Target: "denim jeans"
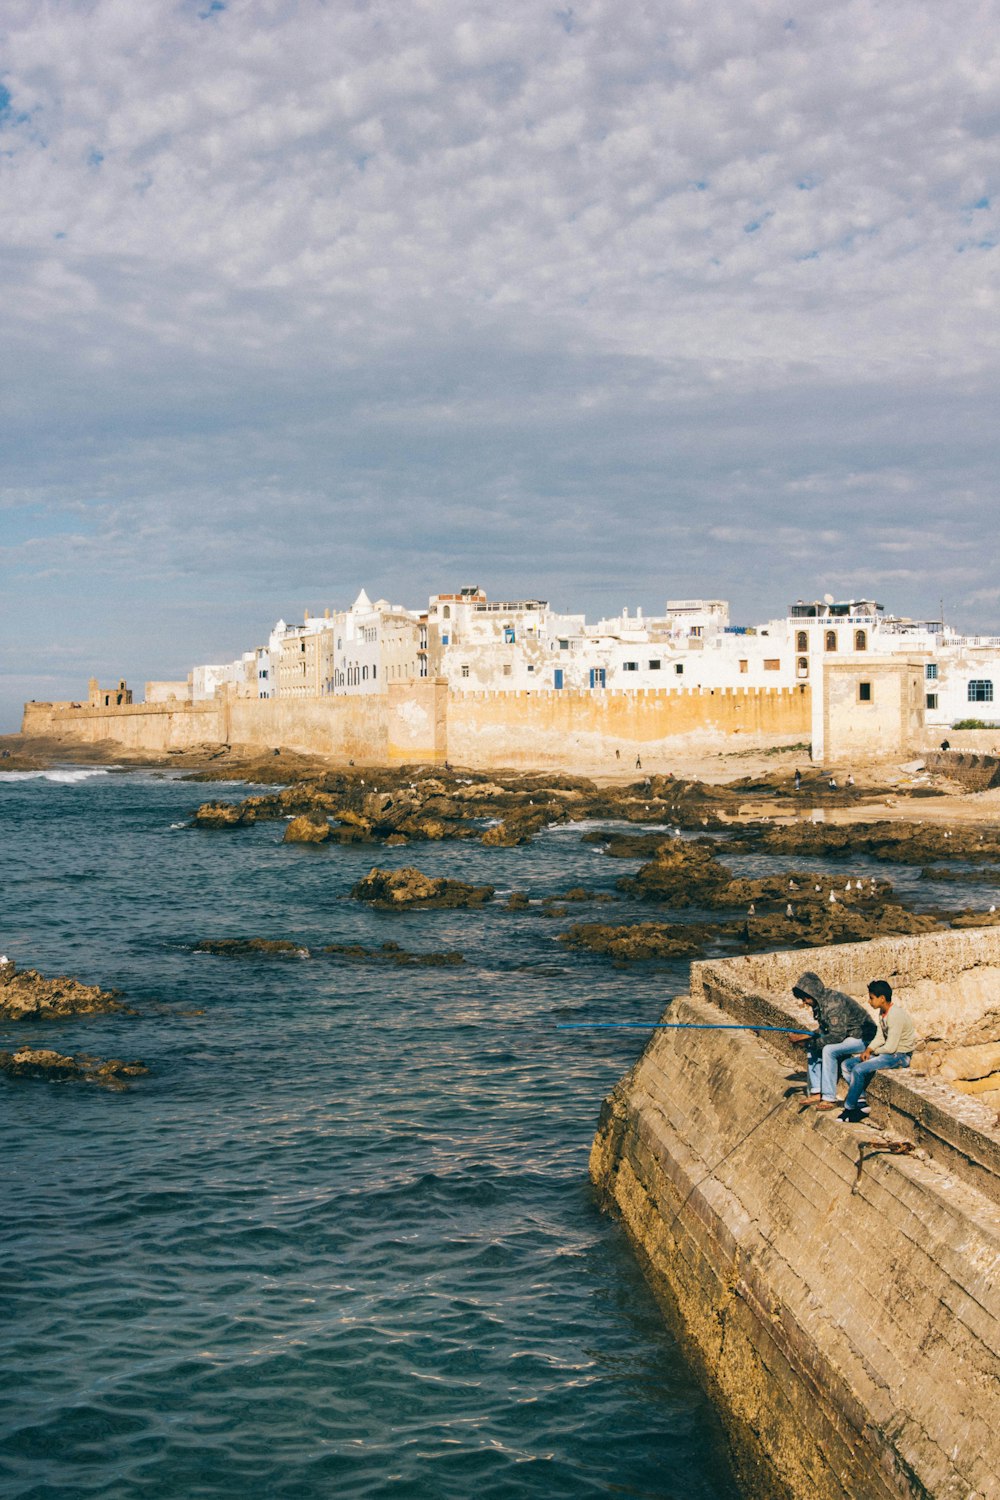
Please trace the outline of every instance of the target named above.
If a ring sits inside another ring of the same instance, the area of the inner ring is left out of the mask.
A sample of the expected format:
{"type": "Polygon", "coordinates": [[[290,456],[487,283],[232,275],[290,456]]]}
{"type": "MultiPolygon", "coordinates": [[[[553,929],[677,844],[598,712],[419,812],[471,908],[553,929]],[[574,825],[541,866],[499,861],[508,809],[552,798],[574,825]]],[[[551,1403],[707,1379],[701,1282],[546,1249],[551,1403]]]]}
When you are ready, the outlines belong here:
{"type": "MultiPolygon", "coordinates": [[[[842,1042],[828,1042],[823,1049],[823,1061],[820,1073],[820,1092],[826,1100],[832,1102],[837,1096],[837,1070],[846,1057],[856,1057],[858,1053],[865,1051],[865,1045],[859,1036],[846,1036],[842,1042]]],[[[845,1077],[848,1071],[845,1067],[844,1071],[845,1077]]]]}
{"type": "Polygon", "coordinates": [[[868,1081],[875,1071],[887,1069],[910,1068],[910,1054],[895,1053],[893,1054],[878,1054],[861,1063],[850,1058],[844,1061],[844,1072],[851,1078],[844,1109],[850,1111],[856,1109],[863,1099],[868,1081]]]}

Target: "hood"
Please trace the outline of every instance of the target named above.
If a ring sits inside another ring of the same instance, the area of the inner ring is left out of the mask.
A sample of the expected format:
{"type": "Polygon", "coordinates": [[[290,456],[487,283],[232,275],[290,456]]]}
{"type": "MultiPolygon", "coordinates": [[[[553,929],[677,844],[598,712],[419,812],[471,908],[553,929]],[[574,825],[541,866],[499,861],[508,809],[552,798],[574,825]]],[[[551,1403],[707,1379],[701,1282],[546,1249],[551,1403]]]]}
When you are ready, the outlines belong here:
{"type": "Polygon", "coordinates": [[[795,982],[793,988],[800,990],[812,999],[817,1000],[826,993],[826,986],[815,972],[806,970],[795,982]]]}

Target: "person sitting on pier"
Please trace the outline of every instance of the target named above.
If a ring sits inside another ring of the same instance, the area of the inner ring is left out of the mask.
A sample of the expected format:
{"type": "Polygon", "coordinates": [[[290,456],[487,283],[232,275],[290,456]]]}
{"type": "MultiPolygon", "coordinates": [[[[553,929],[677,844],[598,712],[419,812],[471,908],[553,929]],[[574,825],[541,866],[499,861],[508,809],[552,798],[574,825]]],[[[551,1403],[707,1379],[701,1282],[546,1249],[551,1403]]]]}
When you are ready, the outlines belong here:
{"type": "Polygon", "coordinates": [[[845,1123],[861,1123],[868,1113],[865,1101],[865,1088],[874,1071],[890,1068],[909,1068],[911,1055],[917,1044],[917,1036],[912,1016],[897,1002],[893,1002],[891,986],[885,980],[875,980],[869,986],[868,996],[869,1004],[880,1013],[876,1038],[855,1058],[844,1059],[844,1071],[850,1081],[844,1108],[838,1118],[845,1123]]]}
{"type": "MultiPolygon", "coordinates": [[[[828,988],[814,971],[807,971],[798,978],[792,990],[793,997],[810,1006],[818,1024],[817,1030],[803,1034],[801,1040],[807,1049],[807,1064],[808,1082],[806,1093],[811,1102],[819,1104],[823,1099],[822,1076],[823,1051],[826,1047],[842,1044],[849,1039],[860,1038],[862,1026],[870,1023],[859,1003],[846,994],[828,988]]],[[[864,1045],[859,1039],[858,1051],[864,1045]]]]}

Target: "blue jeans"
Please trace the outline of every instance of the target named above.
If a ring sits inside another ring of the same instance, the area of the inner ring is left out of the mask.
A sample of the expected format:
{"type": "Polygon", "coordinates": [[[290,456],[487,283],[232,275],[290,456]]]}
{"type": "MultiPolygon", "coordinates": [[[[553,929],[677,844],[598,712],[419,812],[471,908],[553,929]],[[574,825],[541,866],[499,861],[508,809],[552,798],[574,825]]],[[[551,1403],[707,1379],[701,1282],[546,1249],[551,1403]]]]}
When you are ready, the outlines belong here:
{"type": "MultiPolygon", "coordinates": [[[[847,1059],[856,1055],[864,1049],[864,1043],[860,1038],[848,1037],[840,1042],[828,1044],[822,1049],[821,1080],[820,1090],[825,1101],[836,1101],[838,1072],[839,1065],[847,1059]]],[[[845,1076],[848,1071],[845,1065],[845,1076]]]]}
{"type": "Polygon", "coordinates": [[[878,1054],[863,1062],[847,1059],[844,1064],[844,1071],[850,1075],[850,1084],[844,1108],[849,1112],[857,1108],[864,1095],[868,1081],[874,1072],[885,1069],[910,1068],[910,1054],[894,1053],[896,1054],[878,1054]]]}

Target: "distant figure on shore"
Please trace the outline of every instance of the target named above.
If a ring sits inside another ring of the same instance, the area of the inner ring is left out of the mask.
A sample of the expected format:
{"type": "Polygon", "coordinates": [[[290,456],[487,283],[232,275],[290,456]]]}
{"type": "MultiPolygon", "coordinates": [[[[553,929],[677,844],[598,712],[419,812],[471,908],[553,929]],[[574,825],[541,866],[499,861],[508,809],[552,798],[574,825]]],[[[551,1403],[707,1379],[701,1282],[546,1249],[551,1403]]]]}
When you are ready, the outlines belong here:
{"type": "Polygon", "coordinates": [[[940,746],[940,750],[945,751],[950,750],[950,742],[946,739],[941,742],[940,746]]]}
{"type": "Polygon", "coordinates": [[[641,756],[637,755],[635,765],[636,770],[642,770],[641,760],[641,756]]]}
{"type": "Polygon", "coordinates": [[[616,761],[620,761],[620,749],[616,748],[615,753],[616,761]]]}
{"type": "Polygon", "coordinates": [[[797,768],[794,774],[794,790],[797,792],[801,789],[802,779],[801,773],[797,768]]]}
{"type": "Polygon", "coordinates": [[[831,789],[837,789],[837,782],[835,777],[831,776],[828,784],[831,789]]]}
{"type": "Polygon", "coordinates": [[[855,784],[855,780],[853,774],[849,774],[846,781],[846,785],[849,787],[853,787],[855,784]]]}

